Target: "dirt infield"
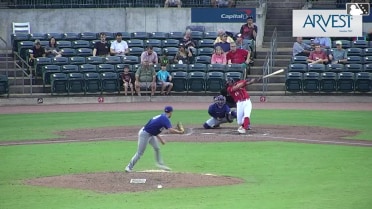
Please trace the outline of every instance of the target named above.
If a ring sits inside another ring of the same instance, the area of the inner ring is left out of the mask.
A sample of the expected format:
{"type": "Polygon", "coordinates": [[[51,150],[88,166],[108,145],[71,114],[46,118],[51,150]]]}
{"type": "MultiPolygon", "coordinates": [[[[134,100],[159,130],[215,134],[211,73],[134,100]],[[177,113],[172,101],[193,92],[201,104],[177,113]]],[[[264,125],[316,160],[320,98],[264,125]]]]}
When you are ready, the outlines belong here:
{"type": "MultiPolygon", "coordinates": [[[[153,190],[159,189],[157,185],[161,185],[162,189],[186,187],[215,186],[227,185],[243,183],[243,180],[236,178],[224,176],[217,176],[209,174],[196,174],[172,172],[161,172],[158,170],[151,170],[147,171],[137,171],[132,173],[118,172],[96,173],[69,175],[48,177],[26,180],[26,184],[51,187],[80,189],[106,193],[127,192],[135,192],[153,190]],[[146,183],[129,183],[133,179],[146,179],[146,183]]],[[[372,146],[372,141],[347,140],[343,138],[358,134],[354,131],[351,131],[318,127],[289,126],[267,125],[253,126],[254,129],[243,135],[237,133],[235,123],[225,124],[220,128],[212,130],[206,130],[202,128],[200,124],[190,125],[186,127],[187,134],[175,137],[171,134],[163,133],[163,138],[170,143],[174,141],[191,142],[221,142],[278,141],[288,141],[302,143],[316,143],[355,146],[372,146]]],[[[108,128],[87,129],[70,131],[63,131],[56,134],[62,136],[58,139],[30,141],[24,142],[2,142],[0,145],[5,146],[21,144],[56,143],[61,143],[81,141],[128,140],[133,141],[137,141],[137,133],[140,127],[110,127],[108,128]]],[[[165,105],[165,103],[150,103],[105,104],[75,105],[68,105],[16,106],[1,108],[0,113],[41,112],[101,111],[118,111],[141,110],[161,110],[165,105]]],[[[292,104],[280,103],[259,103],[254,105],[254,109],[322,109],[355,110],[372,110],[371,105],[359,104],[354,105],[349,103],[346,105],[342,103],[313,104],[305,103],[292,104]]],[[[176,112],[177,109],[206,109],[210,103],[167,103],[174,107],[176,112]]]]}

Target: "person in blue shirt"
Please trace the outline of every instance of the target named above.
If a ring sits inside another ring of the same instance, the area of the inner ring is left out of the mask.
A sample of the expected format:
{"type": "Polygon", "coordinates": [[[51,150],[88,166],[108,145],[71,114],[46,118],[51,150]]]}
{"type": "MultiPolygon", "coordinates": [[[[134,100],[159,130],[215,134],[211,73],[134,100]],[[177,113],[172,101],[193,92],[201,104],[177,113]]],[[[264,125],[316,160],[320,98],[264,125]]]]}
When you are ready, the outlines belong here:
{"type": "Polygon", "coordinates": [[[173,109],[171,106],[165,106],[164,113],[151,118],[143,128],[141,128],[138,134],[138,147],[137,151],[128,164],[125,169],[126,172],[132,172],[133,168],[138,161],[144,153],[148,143],[154,148],[156,161],[156,166],[161,169],[170,171],[171,169],[165,165],[161,157],[158,139],[164,146],[165,142],[159,134],[165,129],[169,130],[170,133],[183,134],[183,132],[172,127],[171,123],[169,119],[172,115],[173,109]]]}
{"type": "Polygon", "coordinates": [[[172,77],[168,71],[166,70],[167,66],[168,65],[162,64],[161,65],[161,70],[157,72],[157,79],[158,85],[161,85],[161,90],[160,94],[163,95],[169,95],[171,90],[173,86],[173,85],[172,81],[171,83],[172,77]]]}
{"type": "Polygon", "coordinates": [[[204,128],[207,129],[217,128],[220,127],[220,124],[225,123],[229,123],[233,122],[233,119],[236,118],[236,111],[231,111],[229,106],[226,103],[226,99],[223,95],[219,95],[214,98],[214,103],[210,105],[208,109],[208,114],[212,117],[206,121],[203,125],[204,128]]]}

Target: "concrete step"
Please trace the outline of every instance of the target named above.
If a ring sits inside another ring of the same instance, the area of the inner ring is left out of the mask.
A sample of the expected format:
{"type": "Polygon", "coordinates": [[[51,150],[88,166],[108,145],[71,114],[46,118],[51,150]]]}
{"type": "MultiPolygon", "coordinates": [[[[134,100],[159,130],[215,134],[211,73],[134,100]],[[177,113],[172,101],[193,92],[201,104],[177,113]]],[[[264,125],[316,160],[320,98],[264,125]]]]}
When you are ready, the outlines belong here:
{"type": "Polygon", "coordinates": [[[284,19],[284,18],[282,19],[266,19],[266,23],[265,26],[268,25],[292,25],[292,18],[288,18],[284,19]]]}
{"type": "MultiPolygon", "coordinates": [[[[268,13],[270,17],[270,14],[281,13],[288,14],[292,13],[293,7],[284,7],[278,8],[268,7],[267,10],[267,15],[268,13]]],[[[281,4],[284,6],[286,5],[281,4]]]]}
{"type": "MultiPolygon", "coordinates": [[[[296,40],[296,38],[290,37],[288,37],[278,36],[277,39],[278,42],[295,42],[296,40]]],[[[266,42],[270,42],[272,37],[270,36],[264,36],[263,41],[266,42]]]]}
{"type": "Polygon", "coordinates": [[[292,31],[292,24],[288,25],[265,25],[265,30],[273,31],[276,27],[277,31],[292,31]]]}
{"type": "Polygon", "coordinates": [[[297,9],[302,8],[303,4],[303,2],[285,2],[287,3],[279,2],[271,2],[271,0],[268,4],[268,6],[270,9],[275,8],[295,8],[297,9]]]}
{"type": "Polygon", "coordinates": [[[280,19],[283,20],[292,20],[292,16],[293,16],[292,12],[288,13],[267,13],[270,14],[266,16],[266,20],[280,19]]]}
{"type": "MultiPolygon", "coordinates": [[[[288,47],[293,47],[293,42],[278,42],[277,45],[279,47],[286,47],[290,48],[288,47]]],[[[270,43],[268,42],[263,42],[263,47],[269,47],[270,45],[270,43]]]]}
{"type": "MultiPolygon", "coordinates": [[[[292,37],[292,29],[289,31],[277,31],[277,36],[280,37],[292,37]]],[[[271,30],[265,28],[264,36],[269,36],[271,37],[273,33],[273,30],[275,29],[271,29],[271,30]]]]}

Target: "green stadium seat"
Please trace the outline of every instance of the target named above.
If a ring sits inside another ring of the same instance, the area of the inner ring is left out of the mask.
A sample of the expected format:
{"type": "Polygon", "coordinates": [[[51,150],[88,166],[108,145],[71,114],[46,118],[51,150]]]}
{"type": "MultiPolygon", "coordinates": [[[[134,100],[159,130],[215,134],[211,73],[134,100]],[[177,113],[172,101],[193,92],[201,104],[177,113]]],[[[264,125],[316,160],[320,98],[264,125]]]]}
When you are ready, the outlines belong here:
{"type": "Polygon", "coordinates": [[[90,48],[91,46],[91,45],[90,41],[86,40],[74,40],[76,41],[72,41],[72,47],[76,49],[81,48],[90,48]]]}
{"type": "Polygon", "coordinates": [[[76,50],[73,48],[62,48],[61,50],[62,56],[67,57],[72,57],[77,55],[76,50]]]}
{"type": "Polygon", "coordinates": [[[50,75],[51,87],[51,95],[53,95],[55,93],[68,93],[68,78],[66,74],[64,73],[54,73],[50,75]]]}
{"type": "Polygon", "coordinates": [[[152,32],[150,36],[150,38],[154,39],[163,40],[167,39],[170,37],[168,36],[169,34],[165,32],[152,32]]]}
{"type": "Polygon", "coordinates": [[[337,83],[337,90],[341,92],[353,92],[354,90],[354,83],[355,85],[354,77],[354,73],[352,72],[342,72],[338,74],[337,83]]]}
{"type": "Polygon", "coordinates": [[[168,47],[176,47],[178,48],[180,41],[176,39],[166,39],[162,41],[162,46],[163,48],[168,47]]]}
{"type": "Polygon", "coordinates": [[[7,96],[8,98],[9,96],[9,87],[8,76],[6,75],[0,75],[0,95],[6,94],[7,96]]]}
{"type": "Polygon", "coordinates": [[[226,65],[224,64],[210,64],[208,65],[207,66],[207,71],[210,72],[220,72],[225,73],[226,71],[226,65]]]}
{"type": "Polygon", "coordinates": [[[76,49],[76,55],[79,56],[88,57],[93,55],[93,50],[90,48],[80,48],[76,49]]]}
{"type": "Polygon", "coordinates": [[[73,56],[75,57],[69,57],[69,63],[75,65],[81,65],[86,63],[86,61],[85,57],[77,56],[73,56]]]}
{"type": "Polygon", "coordinates": [[[136,47],[144,48],[144,41],[139,39],[129,39],[131,40],[127,40],[127,43],[129,48],[136,47]]]}
{"type": "Polygon", "coordinates": [[[83,65],[79,65],[79,71],[82,73],[92,73],[97,72],[97,65],[91,64],[81,64],[83,65]]]}
{"type": "Polygon", "coordinates": [[[355,74],[355,91],[360,92],[370,92],[372,90],[372,86],[371,75],[369,72],[360,72],[355,74]]]}
{"type": "Polygon", "coordinates": [[[101,94],[101,80],[100,75],[101,74],[92,72],[93,73],[86,73],[84,74],[85,88],[85,92],[88,93],[95,93],[100,92],[101,94]]]}
{"type": "Polygon", "coordinates": [[[322,73],[326,71],[326,67],[328,67],[324,64],[309,64],[307,70],[308,68],[308,72],[313,72],[322,73]]]}
{"type": "Polygon", "coordinates": [[[49,85],[50,83],[50,75],[56,73],[60,73],[61,71],[61,66],[57,65],[45,65],[43,66],[42,67],[43,86],[44,93],[45,91],[45,85],[49,85]]]}
{"type": "Polygon", "coordinates": [[[188,67],[190,67],[186,64],[171,64],[170,67],[169,71],[172,72],[188,72],[188,67]]]}
{"type": "Polygon", "coordinates": [[[307,72],[303,74],[303,91],[308,92],[319,92],[319,83],[320,85],[319,78],[319,73],[317,72],[307,72]]]}
{"type": "Polygon", "coordinates": [[[320,91],[325,92],[332,92],[337,91],[337,73],[331,72],[325,72],[320,74],[320,91]]]}
{"type": "Polygon", "coordinates": [[[302,92],[303,90],[303,73],[299,72],[289,72],[286,74],[286,78],[285,85],[286,91],[295,93],[298,92],[302,92]]]}
{"type": "Polygon", "coordinates": [[[145,40],[145,44],[146,46],[151,45],[151,46],[161,48],[162,46],[162,41],[159,39],[147,39],[149,40],[145,40]]]}
{"type": "Polygon", "coordinates": [[[213,92],[220,92],[220,90],[224,87],[225,83],[225,74],[222,72],[208,72],[206,80],[206,91],[213,92]]]}
{"type": "Polygon", "coordinates": [[[205,92],[206,90],[206,73],[204,72],[189,72],[188,77],[188,91],[195,92],[205,92]]]}
{"type": "Polygon", "coordinates": [[[188,90],[187,87],[187,78],[188,74],[187,72],[183,72],[179,71],[177,72],[172,72],[171,74],[172,76],[172,80],[173,86],[172,90],[176,92],[184,92],[188,90]]]}
{"type": "Polygon", "coordinates": [[[115,72],[105,72],[100,74],[101,78],[101,93],[104,92],[116,92],[120,93],[120,84],[118,76],[119,75],[115,72]]]}
{"type": "Polygon", "coordinates": [[[72,65],[68,64],[70,65],[62,65],[61,68],[61,72],[66,74],[73,73],[78,73],[80,72],[79,67],[78,65],[72,65]]]}
{"type": "Polygon", "coordinates": [[[84,77],[82,73],[69,73],[68,76],[68,93],[85,93],[85,81],[84,77]]]}

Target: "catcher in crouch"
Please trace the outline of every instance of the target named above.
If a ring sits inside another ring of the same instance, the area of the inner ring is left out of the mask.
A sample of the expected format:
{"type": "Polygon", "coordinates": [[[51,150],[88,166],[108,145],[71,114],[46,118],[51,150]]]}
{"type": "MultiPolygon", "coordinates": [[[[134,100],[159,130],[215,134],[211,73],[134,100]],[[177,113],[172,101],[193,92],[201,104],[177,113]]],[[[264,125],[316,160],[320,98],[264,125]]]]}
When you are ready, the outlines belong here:
{"type": "Polygon", "coordinates": [[[226,103],[226,99],[223,95],[219,95],[214,98],[214,103],[209,106],[208,110],[208,114],[212,117],[206,121],[202,126],[206,129],[219,128],[220,124],[229,122],[229,123],[233,122],[234,118],[236,118],[236,111],[231,111],[229,106],[226,103]]]}

